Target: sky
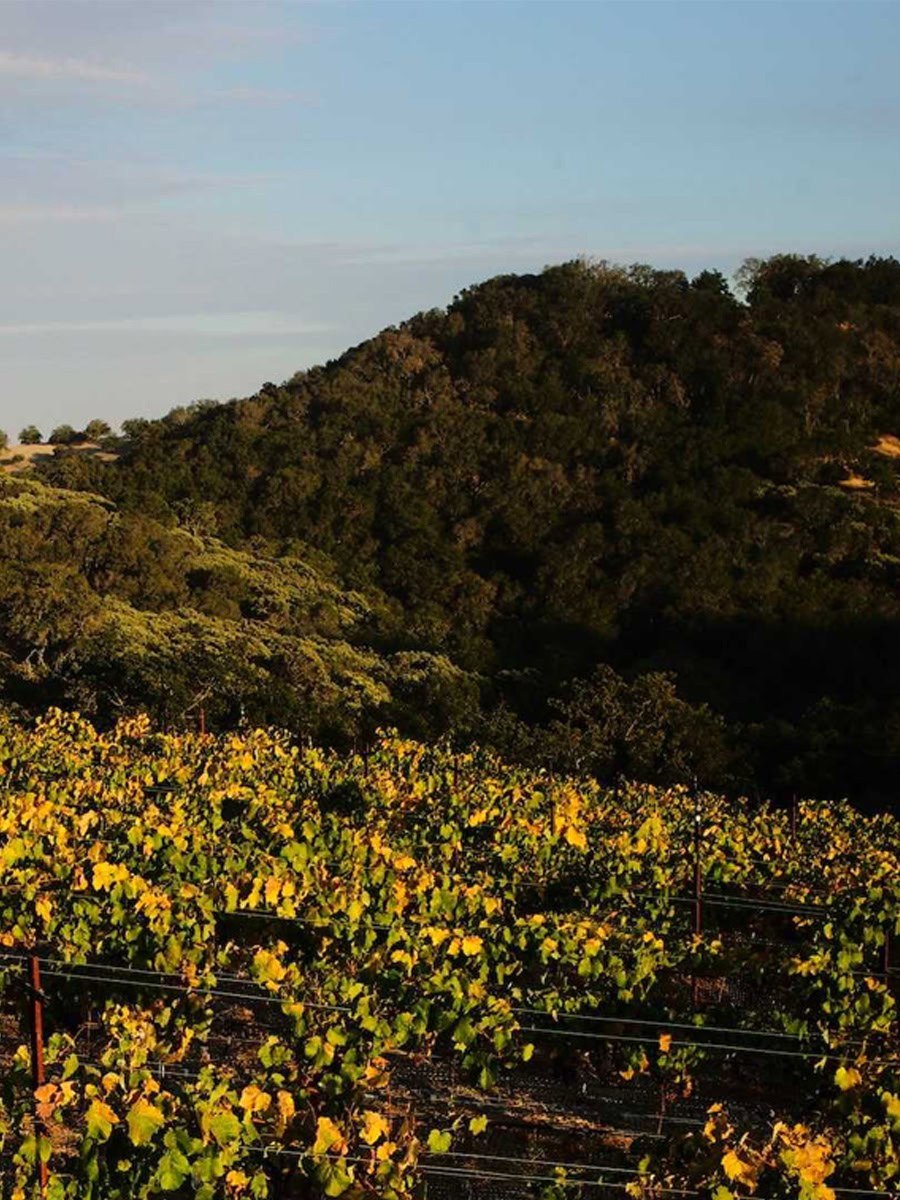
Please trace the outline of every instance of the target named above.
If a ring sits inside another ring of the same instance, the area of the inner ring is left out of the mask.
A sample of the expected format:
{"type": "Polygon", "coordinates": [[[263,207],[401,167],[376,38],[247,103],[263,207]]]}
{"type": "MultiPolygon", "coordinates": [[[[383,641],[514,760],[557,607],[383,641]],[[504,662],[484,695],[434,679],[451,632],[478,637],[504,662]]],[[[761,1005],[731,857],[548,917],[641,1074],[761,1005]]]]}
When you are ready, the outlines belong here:
{"type": "Polygon", "coordinates": [[[731,273],[745,257],[788,251],[833,256],[900,253],[900,0],[659,0],[530,0],[0,0],[0,426],[14,439],[26,422],[41,427],[158,415],[194,399],[240,397],[330,357],[422,309],[445,306],[462,287],[499,273],[531,271],[578,256],[731,273]]]}

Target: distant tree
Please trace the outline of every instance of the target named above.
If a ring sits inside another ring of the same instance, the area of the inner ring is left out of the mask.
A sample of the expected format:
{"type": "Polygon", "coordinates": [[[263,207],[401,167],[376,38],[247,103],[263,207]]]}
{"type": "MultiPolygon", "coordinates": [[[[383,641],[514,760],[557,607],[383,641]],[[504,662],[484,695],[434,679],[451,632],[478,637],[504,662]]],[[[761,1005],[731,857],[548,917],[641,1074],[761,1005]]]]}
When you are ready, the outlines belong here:
{"type": "Polygon", "coordinates": [[[8,436],[5,431],[0,430],[0,450],[5,450],[9,444],[9,440],[8,436]]]}
{"type": "Polygon", "coordinates": [[[181,527],[194,535],[213,535],[217,532],[218,516],[215,503],[192,498],[174,503],[174,509],[181,527]]]}
{"type": "Polygon", "coordinates": [[[122,434],[130,440],[137,441],[151,428],[151,422],[144,418],[134,418],[125,420],[121,424],[122,434]]]}
{"type": "Polygon", "coordinates": [[[678,697],[674,675],[669,672],[651,672],[638,676],[632,683],[625,680],[606,664],[599,664],[591,678],[574,682],[566,699],[550,703],[562,716],[550,725],[548,740],[564,765],[588,770],[605,779],[627,778],[660,783],[688,782],[696,775],[705,780],[724,781],[727,756],[724,723],[705,703],[694,707],[678,697]]]}
{"type": "Polygon", "coordinates": [[[64,424],[55,428],[51,433],[48,439],[49,444],[60,445],[70,444],[79,440],[81,435],[70,425],[64,424]]]}
{"type": "Polygon", "coordinates": [[[739,292],[743,293],[751,304],[767,299],[783,302],[790,301],[810,292],[813,284],[821,277],[828,264],[816,255],[778,254],[766,260],[747,258],[735,274],[735,281],[739,292]]]}
{"type": "Polygon", "coordinates": [[[697,291],[711,292],[730,297],[730,290],[725,276],[717,270],[704,270],[691,280],[691,288],[697,291]]]}
{"type": "Polygon", "coordinates": [[[19,440],[21,444],[30,445],[39,444],[43,441],[41,431],[33,424],[27,426],[20,431],[19,440]]]}
{"type": "Polygon", "coordinates": [[[93,441],[98,441],[102,438],[111,434],[111,426],[106,421],[96,418],[90,421],[85,428],[85,434],[88,440],[93,441]]]}

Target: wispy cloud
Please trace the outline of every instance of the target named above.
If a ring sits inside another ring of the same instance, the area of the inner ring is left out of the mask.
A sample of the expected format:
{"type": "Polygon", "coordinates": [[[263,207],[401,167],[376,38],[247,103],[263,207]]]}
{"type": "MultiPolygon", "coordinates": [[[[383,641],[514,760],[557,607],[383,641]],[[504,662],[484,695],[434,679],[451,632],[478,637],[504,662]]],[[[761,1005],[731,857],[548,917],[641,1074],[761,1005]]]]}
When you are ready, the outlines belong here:
{"type": "Polygon", "coordinates": [[[13,53],[8,51],[0,51],[0,75],[26,79],[76,81],[93,83],[135,84],[142,85],[149,82],[149,77],[144,73],[133,69],[94,63],[74,58],[53,59],[13,53]]]}
{"type": "Polygon", "coordinates": [[[297,314],[264,311],[246,312],[216,313],[156,316],[78,321],[33,322],[9,324],[0,324],[0,336],[61,334],[124,333],[174,334],[221,337],[258,336],[300,336],[332,332],[334,325],[311,321],[297,314]]]}
{"type": "Polygon", "coordinates": [[[0,205],[0,227],[15,225],[60,224],[107,222],[115,220],[121,215],[121,209],[106,205],[69,205],[65,204],[53,205],[40,204],[36,205],[19,204],[17,205],[0,205]]]}
{"type": "Polygon", "coordinates": [[[293,103],[316,104],[322,99],[316,92],[310,91],[306,92],[286,89],[281,89],[245,86],[238,86],[212,94],[210,99],[251,105],[293,103]]]}
{"type": "Polygon", "coordinates": [[[556,254],[570,252],[579,253],[582,247],[574,237],[552,239],[539,236],[505,237],[467,242],[445,243],[433,246],[407,245],[375,245],[352,250],[337,259],[342,265],[355,266],[385,265],[414,267],[471,260],[482,260],[501,254],[508,258],[530,258],[539,253],[556,254]]]}

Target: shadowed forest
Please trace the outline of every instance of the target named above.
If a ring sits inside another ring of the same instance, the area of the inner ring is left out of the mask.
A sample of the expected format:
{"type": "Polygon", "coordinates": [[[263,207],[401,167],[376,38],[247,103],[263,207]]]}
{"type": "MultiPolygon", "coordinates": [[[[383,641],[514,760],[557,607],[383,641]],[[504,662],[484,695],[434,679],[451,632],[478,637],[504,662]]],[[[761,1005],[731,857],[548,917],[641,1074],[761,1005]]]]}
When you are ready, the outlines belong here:
{"type": "Polygon", "coordinates": [[[787,255],[745,265],[733,290],[723,276],[570,261],[536,275],[499,277],[464,291],[446,309],[422,313],[331,361],[245,399],[174,409],[160,421],[130,420],[92,456],[61,445],[26,471],[0,476],[0,686],[7,706],[37,712],[52,703],[76,708],[102,724],[141,709],[169,728],[195,727],[201,710],[211,728],[272,723],[335,745],[368,745],[378,728],[394,726],[416,737],[486,742],[514,761],[668,783],[698,778],[707,786],[779,796],[794,792],[890,805],[900,756],[900,263],[893,259],[831,262],[787,255]]]}

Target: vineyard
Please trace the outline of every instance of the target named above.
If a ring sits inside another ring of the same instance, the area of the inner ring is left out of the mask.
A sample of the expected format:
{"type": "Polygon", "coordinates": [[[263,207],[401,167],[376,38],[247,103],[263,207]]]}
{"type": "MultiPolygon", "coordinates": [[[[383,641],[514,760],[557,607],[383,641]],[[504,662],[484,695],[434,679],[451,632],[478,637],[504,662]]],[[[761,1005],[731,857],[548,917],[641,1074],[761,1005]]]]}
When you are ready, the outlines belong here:
{"type": "Polygon", "coordinates": [[[900,829],[892,816],[862,817],[849,806],[802,802],[792,811],[753,807],[685,789],[621,788],[508,767],[486,751],[462,753],[385,736],[364,753],[341,755],[299,745],[270,730],[221,736],[161,734],[137,717],[102,735],[79,717],[52,712],[31,728],[0,716],[0,1055],[3,1059],[1,1197],[362,1197],[502,1200],[602,1196],[800,1197],[804,1200],[900,1195],[900,829]]]}

